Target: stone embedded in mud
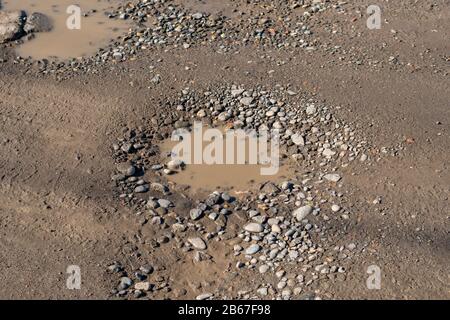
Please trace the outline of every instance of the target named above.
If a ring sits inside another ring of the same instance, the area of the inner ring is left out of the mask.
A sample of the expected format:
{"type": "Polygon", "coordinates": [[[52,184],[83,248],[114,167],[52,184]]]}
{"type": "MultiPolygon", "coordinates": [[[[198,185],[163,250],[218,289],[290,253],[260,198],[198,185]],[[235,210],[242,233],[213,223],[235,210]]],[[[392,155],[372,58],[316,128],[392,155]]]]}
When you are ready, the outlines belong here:
{"type": "Polygon", "coordinates": [[[305,145],[305,141],[302,135],[298,133],[297,133],[293,135],[292,134],[291,139],[295,145],[302,146],[303,146],[305,145]]]}
{"type": "Polygon", "coordinates": [[[201,19],[203,18],[203,14],[201,12],[197,12],[197,13],[192,14],[192,18],[196,19],[197,20],[201,19]]]}
{"type": "Polygon", "coordinates": [[[293,213],[294,217],[298,220],[296,221],[301,221],[307,217],[313,210],[313,209],[311,206],[307,205],[296,209],[293,213]]]}
{"type": "Polygon", "coordinates": [[[118,288],[120,290],[125,290],[129,288],[133,283],[133,282],[130,278],[126,277],[122,277],[120,280],[120,282],[118,288]]]}
{"type": "Polygon", "coordinates": [[[325,149],[322,153],[323,155],[327,157],[331,157],[335,155],[336,153],[336,152],[330,149],[325,149]]]}
{"type": "Polygon", "coordinates": [[[144,193],[148,191],[149,190],[148,185],[143,185],[136,187],[134,190],[135,193],[144,193]]]}
{"type": "Polygon", "coordinates": [[[337,212],[342,208],[338,205],[333,205],[332,204],[331,209],[333,212],[337,212]]]}
{"type": "Polygon", "coordinates": [[[280,191],[280,189],[272,182],[268,182],[264,184],[264,185],[261,189],[261,191],[270,194],[279,193],[280,191]]]}
{"type": "Polygon", "coordinates": [[[253,233],[259,233],[263,231],[264,229],[262,225],[258,223],[250,223],[245,226],[244,225],[244,230],[253,233]]]}
{"type": "Polygon", "coordinates": [[[23,27],[26,16],[24,12],[20,11],[4,12],[0,11],[0,43],[3,43],[19,39],[24,33],[23,27]]]}
{"type": "Polygon", "coordinates": [[[173,206],[172,202],[168,200],[164,199],[160,199],[156,202],[158,202],[159,206],[166,209],[172,206],[173,206]]]}
{"type": "Polygon", "coordinates": [[[261,247],[257,244],[252,244],[252,245],[248,247],[245,251],[245,254],[248,255],[252,255],[260,251],[261,249],[261,247]]]}
{"type": "Polygon", "coordinates": [[[135,287],[136,290],[143,291],[150,291],[152,287],[152,285],[148,282],[138,282],[140,283],[136,283],[134,287],[135,287]]]}
{"type": "Polygon", "coordinates": [[[240,103],[246,106],[248,106],[253,102],[253,98],[251,97],[245,97],[241,99],[240,98],[240,103]]]}
{"type": "Polygon", "coordinates": [[[200,250],[204,250],[208,247],[207,246],[203,239],[197,237],[195,238],[189,238],[188,241],[195,249],[200,250]]]}
{"type": "Polygon", "coordinates": [[[206,300],[212,297],[212,294],[210,293],[203,293],[205,294],[201,294],[196,297],[196,300],[206,300]]]}
{"type": "Polygon", "coordinates": [[[341,178],[339,174],[326,174],[324,177],[326,180],[334,182],[338,182],[341,178]]]}
{"type": "Polygon", "coordinates": [[[116,166],[117,170],[122,174],[128,176],[132,176],[135,174],[136,170],[136,168],[132,165],[130,163],[124,162],[125,163],[121,163],[116,166]]]}
{"type": "Polygon", "coordinates": [[[167,163],[167,168],[174,171],[182,169],[185,165],[185,164],[182,160],[176,159],[174,160],[172,160],[167,163]]]}
{"type": "Polygon", "coordinates": [[[196,220],[200,218],[202,215],[203,214],[202,210],[201,210],[197,208],[190,210],[190,216],[192,220],[196,220]]]}
{"type": "Polygon", "coordinates": [[[221,121],[226,121],[232,116],[227,112],[223,112],[218,115],[218,120],[221,121]]]}
{"type": "Polygon", "coordinates": [[[160,183],[151,183],[150,187],[151,187],[152,190],[157,191],[163,193],[167,193],[169,190],[170,189],[166,186],[160,183]]]}
{"type": "Polygon", "coordinates": [[[48,32],[52,30],[53,28],[53,23],[51,19],[47,16],[44,14],[37,12],[33,12],[27,19],[26,23],[24,27],[24,31],[27,33],[36,32],[36,33],[41,32],[48,32]]]}
{"type": "Polygon", "coordinates": [[[245,90],[243,89],[232,89],[231,91],[231,95],[234,97],[240,96],[245,90]]]}
{"type": "Polygon", "coordinates": [[[308,107],[307,105],[306,112],[308,115],[312,115],[316,113],[317,110],[315,106],[313,105],[309,105],[308,107]]]}

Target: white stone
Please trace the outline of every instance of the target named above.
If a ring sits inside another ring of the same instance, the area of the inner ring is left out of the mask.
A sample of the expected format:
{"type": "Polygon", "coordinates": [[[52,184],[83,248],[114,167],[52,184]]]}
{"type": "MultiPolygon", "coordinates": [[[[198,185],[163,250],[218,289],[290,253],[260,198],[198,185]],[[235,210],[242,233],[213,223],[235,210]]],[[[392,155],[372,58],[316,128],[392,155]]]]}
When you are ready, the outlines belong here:
{"type": "Polygon", "coordinates": [[[341,178],[339,174],[326,174],[324,177],[326,180],[334,182],[338,182],[341,178]]]}
{"type": "Polygon", "coordinates": [[[263,231],[264,229],[262,225],[258,223],[250,223],[245,226],[244,225],[244,230],[250,232],[255,233],[259,233],[263,231]]]}
{"type": "Polygon", "coordinates": [[[188,242],[193,245],[194,248],[198,250],[205,250],[207,248],[206,244],[202,238],[197,237],[195,238],[190,238],[189,237],[188,242]]]}
{"type": "Polygon", "coordinates": [[[294,217],[299,221],[301,221],[307,217],[313,210],[313,209],[311,206],[307,205],[296,209],[293,213],[294,217]]]}
{"type": "Polygon", "coordinates": [[[299,146],[303,146],[305,145],[305,141],[303,137],[303,136],[298,133],[295,134],[291,136],[291,141],[292,139],[293,143],[299,146]]]}
{"type": "Polygon", "coordinates": [[[252,255],[260,251],[261,247],[257,244],[253,244],[251,245],[245,250],[245,254],[248,255],[252,255]]]}

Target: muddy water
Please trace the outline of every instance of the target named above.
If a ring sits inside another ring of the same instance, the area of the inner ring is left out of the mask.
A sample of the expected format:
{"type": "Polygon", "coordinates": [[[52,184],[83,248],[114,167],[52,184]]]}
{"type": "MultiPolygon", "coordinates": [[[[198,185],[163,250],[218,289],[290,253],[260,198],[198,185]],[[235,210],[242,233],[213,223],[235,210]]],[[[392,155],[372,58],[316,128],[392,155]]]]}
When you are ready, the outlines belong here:
{"type": "MultiPolygon", "coordinates": [[[[190,164],[187,164],[183,170],[178,170],[177,173],[167,176],[168,180],[180,185],[189,186],[192,192],[212,191],[216,190],[229,191],[236,195],[241,195],[246,193],[250,190],[255,190],[259,184],[269,181],[276,182],[280,182],[288,179],[291,174],[290,165],[280,162],[278,172],[273,175],[262,175],[262,168],[269,168],[271,164],[263,164],[250,160],[250,145],[248,139],[246,139],[244,164],[238,164],[237,158],[238,148],[237,138],[234,136],[234,164],[204,164],[203,160],[201,164],[194,164],[195,140],[194,133],[190,132],[191,150],[190,164]]],[[[170,155],[178,153],[173,151],[178,142],[169,139],[161,143],[161,151],[167,156],[166,163],[172,159],[170,155]]],[[[223,162],[227,163],[227,142],[230,138],[225,134],[226,130],[223,128],[218,128],[222,132],[223,140],[223,162]]],[[[206,137],[201,143],[203,152],[211,145],[211,141],[206,141],[206,137]]],[[[267,150],[270,156],[270,142],[267,150]]],[[[203,134],[208,127],[203,127],[203,134]]]]}
{"type": "Polygon", "coordinates": [[[23,10],[29,15],[34,12],[40,12],[45,14],[53,20],[54,29],[50,32],[46,33],[37,33],[35,38],[27,41],[18,47],[17,52],[20,56],[27,57],[31,57],[35,59],[52,58],[64,59],[73,58],[94,54],[96,53],[98,49],[108,44],[111,39],[115,38],[122,33],[127,30],[127,24],[123,21],[108,18],[105,13],[115,7],[118,2],[107,0],[7,0],[3,1],[3,10],[23,10]],[[67,8],[75,4],[81,8],[81,28],[72,30],[66,27],[66,22],[71,14],[67,12],[67,8]],[[85,18],[84,14],[88,14],[85,18]]]}

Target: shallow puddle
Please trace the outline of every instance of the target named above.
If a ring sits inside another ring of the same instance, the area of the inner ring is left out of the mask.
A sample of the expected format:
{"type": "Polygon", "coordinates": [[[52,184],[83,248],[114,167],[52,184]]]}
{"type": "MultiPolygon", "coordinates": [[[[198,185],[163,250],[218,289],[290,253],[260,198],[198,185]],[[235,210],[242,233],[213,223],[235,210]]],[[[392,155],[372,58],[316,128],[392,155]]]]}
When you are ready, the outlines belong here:
{"type": "MultiPolygon", "coordinates": [[[[223,128],[218,129],[221,133],[223,141],[223,152],[217,159],[222,159],[224,164],[207,164],[206,156],[211,155],[215,156],[217,152],[210,152],[212,144],[216,139],[210,139],[204,134],[210,128],[202,127],[202,134],[196,137],[193,129],[189,134],[190,156],[187,156],[190,160],[183,170],[179,170],[175,173],[167,176],[168,180],[180,185],[189,186],[191,191],[195,192],[220,190],[224,191],[227,190],[237,195],[246,193],[250,190],[255,190],[259,184],[270,181],[273,182],[280,182],[288,179],[290,172],[289,166],[280,162],[278,153],[275,159],[270,158],[269,162],[262,163],[261,158],[256,159],[251,156],[258,152],[251,145],[247,135],[246,139],[239,138],[235,135],[228,136],[223,128]],[[195,147],[201,145],[200,151],[202,156],[201,163],[195,163],[195,147]],[[245,141],[244,146],[238,143],[238,141],[245,141]],[[233,147],[231,147],[229,143],[231,139],[233,147]],[[243,151],[239,157],[239,150],[243,151]],[[204,139],[199,140],[201,135],[204,139]]],[[[163,154],[170,155],[183,155],[176,147],[181,145],[179,142],[168,139],[161,144],[161,150],[163,154]]],[[[270,142],[266,146],[267,156],[271,157],[272,145],[270,142]]],[[[168,156],[165,163],[168,163],[172,158],[168,156]]]]}
{"type": "Polygon", "coordinates": [[[109,42],[127,30],[127,23],[123,21],[114,19],[109,19],[104,13],[110,11],[117,5],[117,1],[99,0],[6,0],[2,2],[4,10],[22,10],[26,12],[28,16],[34,12],[39,12],[45,14],[53,20],[53,31],[42,33],[36,33],[34,39],[28,40],[17,48],[17,53],[23,57],[31,57],[35,59],[52,58],[65,59],[78,57],[95,54],[99,48],[106,46],[109,42]],[[66,23],[72,14],[67,12],[67,8],[73,5],[78,5],[81,9],[80,29],[69,29],[66,23]]]}

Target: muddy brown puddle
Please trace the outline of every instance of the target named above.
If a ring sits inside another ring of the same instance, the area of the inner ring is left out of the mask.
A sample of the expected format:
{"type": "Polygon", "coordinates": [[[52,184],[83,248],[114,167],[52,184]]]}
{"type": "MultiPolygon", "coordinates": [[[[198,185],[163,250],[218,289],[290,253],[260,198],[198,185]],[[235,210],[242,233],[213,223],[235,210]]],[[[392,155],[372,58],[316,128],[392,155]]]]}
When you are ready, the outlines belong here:
{"type": "Polygon", "coordinates": [[[35,59],[52,58],[63,59],[76,58],[95,54],[99,48],[106,46],[111,40],[116,38],[128,29],[126,22],[114,19],[109,19],[104,13],[110,11],[118,4],[114,1],[101,0],[6,0],[2,2],[4,10],[22,10],[26,12],[28,16],[34,12],[39,12],[45,14],[52,19],[53,25],[53,30],[45,33],[36,33],[35,38],[26,41],[16,49],[18,55],[25,57],[31,57],[35,59]],[[71,13],[67,13],[67,8],[72,5],[78,5],[81,9],[81,29],[69,29],[65,22],[71,17],[71,13]]]}
{"type": "MultiPolygon", "coordinates": [[[[194,130],[190,132],[190,163],[185,166],[183,170],[179,170],[175,173],[167,176],[168,180],[178,185],[189,186],[189,190],[196,193],[206,191],[210,192],[215,190],[228,191],[235,195],[245,195],[248,191],[257,189],[258,185],[269,181],[278,183],[288,179],[292,174],[292,164],[286,161],[282,162],[278,157],[279,167],[277,172],[273,174],[264,175],[262,169],[274,167],[275,162],[262,164],[258,161],[252,161],[250,157],[251,150],[249,140],[245,140],[245,157],[244,164],[237,164],[238,150],[238,138],[233,135],[234,143],[233,164],[204,164],[204,158],[201,164],[194,164],[195,141],[194,130]]],[[[167,163],[172,159],[171,155],[180,153],[173,150],[179,142],[167,138],[160,146],[163,155],[168,155],[164,162],[167,163]]],[[[227,142],[231,139],[224,133],[228,131],[223,128],[215,128],[222,133],[223,141],[223,151],[222,156],[225,163],[230,163],[225,160],[232,149],[227,147],[227,142]]],[[[211,144],[211,140],[204,139],[200,142],[202,154],[211,144]]],[[[271,144],[269,143],[267,153],[270,155],[271,144]]],[[[203,135],[206,129],[212,129],[207,127],[203,127],[203,135]]],[[[211,155],[215,155],[214,151],[211,155]]]]}

